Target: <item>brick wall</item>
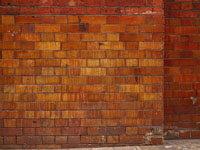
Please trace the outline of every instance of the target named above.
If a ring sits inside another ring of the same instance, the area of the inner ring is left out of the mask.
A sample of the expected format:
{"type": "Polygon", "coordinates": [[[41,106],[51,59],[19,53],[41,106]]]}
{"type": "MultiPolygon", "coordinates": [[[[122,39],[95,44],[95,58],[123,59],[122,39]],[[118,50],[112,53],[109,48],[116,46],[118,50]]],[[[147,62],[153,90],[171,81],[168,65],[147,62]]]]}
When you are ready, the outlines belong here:
{"type": "Polygon", "coordinates": [[[0,45],[0,99],[0,148],[59,148],[132,145],[145,144],[162,144],[163,108],[163,61],[164,17],[162,0],[1,0],[0,14],[1,14],[0,36],[1,40],[0,45]]]}
{"type": "Polygon", "coordinates": [[[165,113],[165,120],[166,138],[200,138],[200,100],[199,102],[200,94],[200,66],[199,68],[200,62],[200,35],[199,37],[200,29],[200,18],[199,20],[200,12],[200,0],[166,0],[165,7],[166,26],[165,51],[165,113]]]}

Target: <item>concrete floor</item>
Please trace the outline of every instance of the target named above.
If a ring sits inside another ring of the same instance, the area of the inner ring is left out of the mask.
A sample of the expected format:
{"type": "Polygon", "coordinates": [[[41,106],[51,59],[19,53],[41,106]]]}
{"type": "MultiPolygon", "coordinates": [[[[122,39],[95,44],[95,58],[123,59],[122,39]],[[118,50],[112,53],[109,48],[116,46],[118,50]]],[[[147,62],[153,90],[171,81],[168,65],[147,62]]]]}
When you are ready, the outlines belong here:
{"type": "Polygon", "coordinates": [[[193,140],[166,140],[164,145],[158,146],[135,146],[119,147],[112,147],[96,148],[87,148],[71,149],[68,150],[200,150],[200,139],[197,139],[193,140]]]}

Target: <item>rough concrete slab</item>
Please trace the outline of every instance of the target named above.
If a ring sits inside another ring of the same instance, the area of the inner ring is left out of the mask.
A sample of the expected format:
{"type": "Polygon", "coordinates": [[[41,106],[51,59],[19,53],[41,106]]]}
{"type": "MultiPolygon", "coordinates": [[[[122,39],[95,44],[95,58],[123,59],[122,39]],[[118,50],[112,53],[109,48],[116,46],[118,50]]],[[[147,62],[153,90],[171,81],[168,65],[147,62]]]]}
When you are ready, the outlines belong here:
{"type": "Polygon", "coordinates": [[[164,145],[156,146],[134,146],[118,147],[112,147],[96,148],[88,148],[72,149],[68,149],[71,150],[200,150],[200,139],[195,139],[197,140],[169,140],[165,141],[164,145]]]}

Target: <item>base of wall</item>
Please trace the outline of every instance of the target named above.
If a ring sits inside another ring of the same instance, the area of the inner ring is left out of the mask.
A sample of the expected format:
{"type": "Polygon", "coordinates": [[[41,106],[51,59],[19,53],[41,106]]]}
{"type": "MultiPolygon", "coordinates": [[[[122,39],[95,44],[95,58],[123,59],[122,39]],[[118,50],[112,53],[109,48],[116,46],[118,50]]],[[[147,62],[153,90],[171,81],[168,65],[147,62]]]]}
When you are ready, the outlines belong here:
{"type": "Polygon", "coordinates": [[[164,138],[165,140],[178,139],[195,139],[200,138],[200,130],[196,129],[165,129],[164,132],[164,138]]]}

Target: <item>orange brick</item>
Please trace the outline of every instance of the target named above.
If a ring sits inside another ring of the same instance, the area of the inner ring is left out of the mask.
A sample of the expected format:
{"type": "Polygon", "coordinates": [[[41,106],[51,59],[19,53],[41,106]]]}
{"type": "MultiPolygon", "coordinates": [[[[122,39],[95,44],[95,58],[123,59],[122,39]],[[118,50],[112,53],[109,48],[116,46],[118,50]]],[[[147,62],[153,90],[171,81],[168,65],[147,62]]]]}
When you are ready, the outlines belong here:
{"type": "Polygon", "coordinates": [[[119,41],[119,34],[117,33],[108,33],[107,36],[107,41],[119,41]]]}
{"type": "Polygon", "coordinates": [[[0,25],[0,32],[2,32],[11,33],[13,35],[12,33],[14,32],[17,33],[15,32],[20,32],[21,30],[19,25],[0,25]]]}
{"type": "Polygon", "coordinates": [[[139,60],[139,66],[146,67],[144,66],[148,67],[146,66],[151,66],[162,67],[163,65],[163,60],[161,59],[143,59],[139,60]]]}
{"type": "Polygon", "coordinates": [[[42,33],[41,36],[41,41],[48,41],[46,42],[54,41],[54,34],[52,33],[42,33]]]}
{"type": "Polygon", "coordinates": [[[81,16],[81,20],[80,18],[81,21],[79,22],[84,23],[87,24],[85,23],[92,24],[105,24],[106,22],[106,16],[81,16]]]}
{"type": "Polygon", "coordinates": [[[82,111],[78,110],[80,111],[62,111],[62,118],[85,118],[87,114],[86,111],[82,111]]]}
{"type": "Polygon", "coordinates": [[[103,137],[105,136],[81,136],[81,143],[89,143],[96,144],[105,143],[106,142],[106,138],[103,137]]]}
{"type": "Polygon", "coordinates": [[[16,42],[2,42],[4,43],[0,43],[0,49],[3,50],[17,50],[21,48],[21,47],[20,43],[16,42]]]}
{"type": "Polygon", "coordinates": [[[62,25],[61,31],[64,32],[65,32],[69,33],[67,32],[71,33],[80,32],[84,32],[88,31],[88,25],[83,25],[85,24],[81,25],[83,24],[77,25],[73,25],[67,24],[69,25],[62,25]]]}
{"type": "Polygon", "coordinates": [[[145,22],[145,17],[143,16],[120,16],[120,24],[144,24],[145,22]]]}
{"type": "Polygon", "coordinates": [[[91,85],[86,85],[81,87],[81,92],[85,92],[94,93],[100,93],[105,92],[105,87],[100,85],[97,86],[93,85],[95,86],[91,85]]]}
{"type": "Polygon", "coordinates": [[[151,32],[149,33],[156,32],[164,32],[164,26],[162,25],[141,25],[140,28],[140,32],[151,32]]]}
{"type": "Polygon", "coordinates": [[[3,90],[4,93],[9,93],[7,92],[15,93],[15,86],[10,85],[12,86],[8,85],[4,85],[3,90]]]}
{"type": "Polygon", "coordinates": [[[139,45],[139,50],[162,50],[163,48],[163,43],[161,42],[140,42],[139,45]]]}
{"type": "Polygon", "coordinates": [[[136,110],[127,110],[126,113],[126,117],[129,118],[137,118],[138,116],[138,111],[136,110]]]}
{"type": "Polygon", "coordinates": [[[121,92],[143,92],[144,90],[144,86],[142,85],[121,85],[120,88],[121,92]]]}
{"type": "Polygon", "coordinates": [[[53,76],[43,76],[41,77],[36,77],[36,84],[59,84],[60,82],[60,78],[57,76],[51,77],[53,76]]]}
{"type": "Polygon", "coordinates": [[[157,77],[153,76],[145,76],[140,78],[140,83],[145,84],[158,84],[163,82],[163,78],[161,77],[159,77],[155,76],[157,77]]]}
{"type": "MultiPolygon", "coordinates": [[[[53,94],[54,90],[54,86],[50,86],[52,85],[48,86],[50,85],[43,85],[45,86],[41,86],[41,92],[48,93],[52,92],[53,94]]],[[[53,105],[53,110],[54,108],[54,103],[53,105]]],[[[51,105],[50,103],[49,105],[51,105]]],[[[46,106],[46,105],[45,104],[45,106],[46,106]]]]}
{"type": "Polygon", "coordinates": [[[55,36],[55,41],[62,41],[62,42],[66,41],[67,37],[65,33],[56,33],[55,36]]]}
{"type": "Polygon", "coordinates": [[[81,94],[77,94],[69,93],[67,94],[63,94],[62,98],[64,102],[65,101],[83,101],[87,99],[87,95],[82,93],[81,94]]]}
{"type": "Polygon", "coordinates": [[[16,119],[4,119],[4,127],[16,127],[16,119]]]}
{"type": "Polygon", "coordinates": [[[16,68],[16,75],[40,75],[40,71],[41,73],[40,68],[34,68],[28,67],[30,68],[16,68]]]}
{"type": "Polygon", "coordinates": [[[51,24],[47,25],[43,25],[45,24],[41,25],[37,24],[35,26],[35,32],[60,32],[60,25],[49,25],[51,24]]]}
{"type": "Polygon", "coordinates": [[[54,68],[50,67],[43,67],[42,70],[41,74],[44,75],[54,75],[54,68]]]}
{"type": "Polygon", "coordinates": [[[63,59],[61,62],[61,66],[75,66],[86,67],[87,63],[86,65],[87,61],[84,59],[63,59]]]}
{"type": "Polygon", "coordinates": [[[1,16],[2,25],[3,24],[14,24],[15,20],[14,22],[14,16],[1,16]]]}
{"type": "Polygon", "coordinates": [[[71,41],[80,41],[80,34],[78,33],[68,33],[68,40],[71,41]]]}
{"type": "Polygon", "coordinates": [[[101,32],[125,32],[125,25],[101,25],[101,32]]]}
{"type": "Polygon", "coordinates": [[[97,127],[105,126],[105,122],[104,124],[101,119],[82,119],[81,122],[81,126],[86,127],[92,127],[99,126],[97,127]]]}
{"type": "Polygon", "coordinates": [[[136,59],[127,59],[126,62],[126,66],[130,67],[137,66],[138,66],[138,60],[136,59]]]}
{"type": "Polygon", "coordinates": [[[153,93],[143,93],[145,94],[140,94],[140,100],[150,101],[157,100],[162,100],[162,95],[161,94],[153,93]]]}
{"type": "Polygon", "coordinates": [[[136,25],[127,25],[126,30],[128,32],[138,32],[139,31],[139,27],[136,25]]]}
{"type": "Polygon", "coordinates": [[[125,43],[121,42],[101,42],[100,45],[100,49],[107,50],[124,50],[125,48],[125,43]]]}
{"type": "Polygon", "coordinates": [[[14,51],[10,50],[12,51],[2,51],[2,58],[5,59],[12,59],[10,58],[14,59],[14,51]]]}
{"type": "Polygon", "coordinates": [[[96,67],[100,66],[100,62],[99,59],[88,59],[87,62],[87,66],[90,67],[96,67]]]}
{"type": "Polygon", "coordinates": [[[67,22],[67,17],[65,16],[55,16],[55,23],[58,24],[66,24],[67,22]]]}
{"type": "Polygon", "coordinates": [[[118,58],[118,56],[119,52],[117,51],[108,51],[106,52],[107,58],[118,58]]]}
{"type": "Polygon", "coordinates": [[[14,38],[13,34],[9,33],[2,33],[2,41],[13,41],[14,39],[14,38]]]}
{"type": "Polygon", "coordinates": [[[100,62],[100,66],[103,67],[120,67],[125,66],[125,60],[123,59],[101,59],[100,62]]]}
{"type": "Polygon", "coordinates": [[[20,49],[25,50],[33,50],[34,48],[34,42],[26,42],[22,44],[22,48],[20,49]]]}
{"type": "Polygon", "coordinates": [[[40,34],[32,33],[19,33],[21,34],[16,34],[15,36],[15,40],[18,41],[40,41],[40,34]]]}
{"type": "Polygon", "coordinates": [[[87,82],[87,78],[85,77],[80,77],[82,76],[78,77],[62,77],[62,84],[86,84],[87,82]]]}
{"type": "Polygon", "coordinates": [[[106,75],[106,69],[104,68],[81,68],[81,75],[89,75],[93,76],[91,75],[95,76],[96,75],[97,76],[106,75]]]}
{"type": "Polygon", "coordinates": [[[107,142],[111,144],[115,144],[119,143],[119,136],[107,136],[107,142]]]}
{"type": "MultiPolygon", "coordinates": [[[[36,111],[35,114],[35,118],[44,118],[47,119],[45,118],[49,119],[47,118],[51,119],[49,118],[53,119],[60,118],[60,112],[56,111],[36,111]]],[[[45,135],[45,133],[42,134],[45,135]]],[[[55,101],[54,99],[53,101],[55,101]]],[[[38,129],[37,127],[36,129],[38,129]]]]}
{"type": "Polygon", "coordinates": [[[138,128],[136,127],[127,127],[126,130],[126,134],[129,135],[137,135],[138,133],[138,128]]]}
{"type": "Polygon", "coordinates": [[[42,51],[41,53],[41,57],[44,58],[53,58],[53,51],[52,50],[50,51],[42,51]]]}
{"type": "Polygon", "coordinates": [[[35,82],[35,77],[31,76],[26,76],[22,77],[22,83],[25,84],[34,84],[35,82]]]}
{"type": "Polygon", "coordinates": [[[5,68],[9,67],[13,68],[14,67],[19,67],[19,60],[13,60],[15,59],[11,60],[6,60],[8,59],[5,60],[1,59],[0,62],[0,67],[7,67],[5,68]]]}
{"type": "Polygon", "coordinates": [[[43,102],[52,101],[60,101],[61,99],[61,95],[59,94],[37,94],[36,97],[36,101],[45,101],[43,102]]]}
{"type": "MultiPolygon", "coordinates": [[[[65,51],[55,51],[54,54],[55,58],[66,58],[67,56],[67,52],[65,51]]],[[[70,56],[70,58],[71,58],[71,57],[70,56]]]]}
{"type": "Polygon", "coordinates": [[[102,118],[107,118],[105,119],[112,118],[110,119],[123,118],[125,115],[125,111],[117,110],[103,110],[102,113],[102,118]]]}
{"type": "Polygon", "coordinates": [[[106,39],[106,34],[98,33],[85,33],[81,34],[81,40],[84,41],[105,41],[106,39]]]}
{"type": "Polygon", "coordinates": [[[60,42],[36,42],[35,45],[35,49],[38,50],[60,50],[60,42]]]}
{"type": "Polygon", "coordinates": [[[67,43],[62,43],[62,50],[82,50],[86,49],[86,43],[84,42],[65,42],[67,43]]]}
{"type": "Polygon", "coordinates": [[[16,58],[40,58],[40,52],[38,51],[16,51],[16,58]]]}
{"type": "Polygon", "coordinates": [[[70,24],[79,23],[80,19],[79,20],[79,16],[68,16],[68,23],[70,24]]]}
{"type": "Polygon", "coordinates": [[[106,53],[105,52],[105,51],[100,50],[102,51],[95,51],[89,50],[91,51],[81,51],[80,53],[80,57],[83,58],[105,58],[106,53]]]}
{"type": "Polygon", "coordinates": [[[35,85],[16,85],[16,93],[35,93],[40,92],[40,87],[35,85]]]}

